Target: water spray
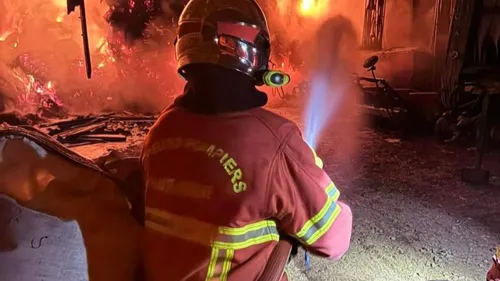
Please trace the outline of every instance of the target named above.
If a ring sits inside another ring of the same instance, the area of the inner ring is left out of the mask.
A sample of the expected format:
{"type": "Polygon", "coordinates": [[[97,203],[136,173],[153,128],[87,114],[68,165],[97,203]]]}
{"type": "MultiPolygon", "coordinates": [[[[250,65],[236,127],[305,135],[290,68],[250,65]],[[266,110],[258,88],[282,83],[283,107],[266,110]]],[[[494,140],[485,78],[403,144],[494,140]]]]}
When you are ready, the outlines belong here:
{"type": "Polygon", "coordinates": [[[352,24],[350,20],[342,16],[338,15],[330,18],[323,22],[319,28],[316,35],[316,51],[317,56],[311,81],[309,99],[305,109],[304,122],[304,132],[305,140],[312,149],[316,149],[318,140],[328,122],[340,105],[348,80],[342,66],[344,63],[341,52],[342,40],[350,38],[357,38],[352,24]]]}
{"type": "Polygon", "coordinates": [[[304,138],[307,144],[314,150],[317,148],[318,140],[330,119],[337,110],[340,104],[342,97],[343,83],[334,88],[330,76],[325,74],[315,76],[312,80],[309,99],[306,106],[304,117],[304,138]]]}
{"type": "MultiPolygon", "coordinates": [[[[315,151],[317,147],[318,141],[325,127],[338,108],[342,97],[343,83],[334,88],[331,79],[331,73],[322,73],[314,76],[311,83],[310,94],[305,110],[304,119],[304,141],[315,151]]],[[[305,251],[305,266],[307,272],[311,267],[311,260],[309,252],[305,251]]]]}
{"type": "MultiPolygon", "coordinates": [[[[315,154],[319,139],[330,120],[334,116],[341,104],[346,90],[349,86],[351,81],[342,66],[343,64],[341,51],[342,38],[352,38],[355,42],[356,35],[351,21],[342,16],[338,15],[328,19],[320,26],[317,32],[316,43],[317,62],[316,62],[310,84],[310,94],[304,112],[304,140],[312,149],[315,154]]],[[[311,269],[311,260],[309,252],[305,251],[305,262],[306,270],[311,269]]]]}

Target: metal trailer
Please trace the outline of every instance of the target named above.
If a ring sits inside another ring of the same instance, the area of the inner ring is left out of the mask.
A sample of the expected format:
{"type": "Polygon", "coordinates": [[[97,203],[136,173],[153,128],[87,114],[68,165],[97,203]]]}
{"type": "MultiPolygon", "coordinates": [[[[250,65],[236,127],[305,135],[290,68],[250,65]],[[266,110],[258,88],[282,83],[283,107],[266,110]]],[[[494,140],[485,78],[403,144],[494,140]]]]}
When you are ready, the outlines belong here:
{"type": "MultiPolygon", "coordinates": [[[[425,89],[409,91],[405,89],[391,88],[387,81],[373,77],[361,77],[362,80],[374,83],[375,87],[363,87],[365,95],[365,107],[373,107],[384,113],[396,108],[404,113],[413,112],[415,116],[432,107],[436,108],[441,117],[436,118],[435,134],[452,141],[462,138],[475,138],[477,155],[475,167],[471,169],[464,169],[462,175],[463,180],[476,183],[487,183],[489,178],[489,171],[481,169],[483,156],[492,140],[500,141],[500,114],[496,113],[500,107],[498,95],[500,91],[500,0],[437,0],[434,7],[434,26],[431,51],[432,68],[420,73],[412,73],[416,77],[420,77],[420,81],[426,81],[425,89]],[[378,104],[373,101],[373,97],[379,95],[378,104]],[[387,102],[388,92],[392,97],[391,102],[387,102]],[[385,98],[385,106],[379,104],[385,98]],[[428,98],[422,103],[424,97],[428,98]]],[[[381,49],[384,24],[388,16],[384,10],[390,1],[383,0],[366,0],[363,38],[362,47],[371,50],[381,49]]],[[[422,1],[412,1],[414,8],[422,1]]],[[[413,85],[406,88],[421,88],[413,85]]],[[[367,64],[367,68],[374,67],[367,64]]],[[[359,77],[355,80],[360,81],[359,77]]]]}
{"type": "Polygon", "coordinates": [[[464,169],[462,173],[463,180],[475,183],[488,183],[490,172],[481,168],[484,153],[488,151],[492,140],[497,138],[498,125],[500,121],[500,115],[497,110],[500,106],[499,100],[500,88],[500,59],[498,46],[500,37],[500,1],[490,0],[457,0],[454,6],[447,48],[444,58],[444,66],[441,72],[440,92],[442,105],[449,111],[451,116],[459,115],[457,126],[459,130],[469,128],[476,140],[476,148],[477,156],[474,168],[464,169]]]}
{"type": "Polygon", "coordinates": [[[388,117],[402,116],[402,118],[395,118],[398,123],[411,120],[415,123],[430,122],[435,122],[443,108],[439,91],[441,76],[446,55],[453,6],[454,0],[423,1],[412,0],[408,4],[395,0],[365,0],[365,9],[361,48],[366,51],[368,59],[363,66],[372,73],[371,77],[362,77],[355,75],[354,80],[364,91],[365,102],[362,106],[373,115],[388,117]],[[418,18],[423,16],[423,9],[430,10],[434,12],[432,27],[426,31],[429,43],[428,49],[422,50],[411,47],[402,47],[384,46],[387,37],[393,36],[394,26],[391,31],[391,18],[404,17],[411,24],[409,28],[410,42],[402,42],[400,46],[411,46],[413,40],[421,33],[418,18]],[[391,67],[390,77],[385,77],[388,73],[377,73],[378,77],[374,76],[375,64],[370,65],[369,61],[376,63],[379,56],[381,65],[386,61],[393,65],[398,63],[394,63],[393,58],[399,56],[398,61],[412,60],[411,69],[401,69],[391,67]],[[403,4],[407,5],[409,12],[405,15],[394,13],[394,9],[403,4]],[[401,77],[401,73],[405,73],[412,78],[401,77]]]}

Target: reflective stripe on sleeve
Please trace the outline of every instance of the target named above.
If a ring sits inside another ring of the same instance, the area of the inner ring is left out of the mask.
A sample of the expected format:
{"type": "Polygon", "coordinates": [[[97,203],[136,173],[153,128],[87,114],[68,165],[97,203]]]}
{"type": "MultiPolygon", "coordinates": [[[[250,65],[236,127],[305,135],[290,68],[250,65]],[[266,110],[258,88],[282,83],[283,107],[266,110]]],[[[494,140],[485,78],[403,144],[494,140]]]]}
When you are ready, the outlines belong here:
{"type": "Polygon", "coordinates": [[[198,220],[191,218],[177,215],[153,208],[146,207],[145,216],[145,224],[146,228],[163,234],[163,235],[175,237],[180,239],[207,246],[211,246],[212,243],[217,235],[218,227],[214,225],[198,220]]]}
{"type": "Polygon", "coordinates": [[[279,241],[279,234],[274,221],[261,221],[237,228],[225,227],[221,227],[191,218],[173,214],[154,208],[146,207],[146,228],[162,234],[209,247],[211,247],[211,255],[208,267],[206,281],[216,279],[222,281],[226,280],[231,267],[231,263],[236,250],[244,249],[253,246],[273,241],[279,241]]]}
{"type": "Polygon", "coordinates": [[[316,151],[312,148],[311,148],[315,161],[315,163],[318,167],[322,169],[324,164],[323,163],[322,159],[318,157],[316,151]]]}
{"type": "Polygon", "coordinates": [[[240,228],[220,227],[198,220],[187,217],[176,215],[153,208],[146,207],[146,226],[158,232],[184,240],[208,246],[215,246],[219,248],[239,250],[255,245],[271,241],[279,241],[279,236],[275,221],[262,221],[250,224],[240,228]]]}
{"type": "Polygon", "coordinates": [[[329,195],[327,196],[335,201],[337,201],[340,195],[340,194],[339,190],[338,190],[333,182],[332,182],[325,188],[325,192],[329,195]]]}
{"type": "Polygon", "coordinates": [[[335,220],[338,216],[341,210],[340,206],[336,202],[340,194],[340,193],[333,183],[331,183],[325,188],[325,192],[329,195],[327,201],[320,211],[313,217],[307,221],[301,229],[296,235],[298,239],[307,245],[310,245],[314,243],[320,238],[328,231],[335,220]]]}
{"type": "Polygon", "coordinates": [[[205,280],[208,281],[214,280],[226,281],[231,267],[231,263],[234,256],[234,249],[221,249],[213,246],[211,253],[210,261],[208,267],[206,278],[205,280]]]}
{"type": "Polygon", "coordinates": [[[262,221],[256,223],[250,224],[244,227],[238,228],[220,227],[219,232],[220,236],[214,243],[215,246],[222,248],[238,250],[262,243],[279,240],[279,234],[274,221],[262,221]]]}

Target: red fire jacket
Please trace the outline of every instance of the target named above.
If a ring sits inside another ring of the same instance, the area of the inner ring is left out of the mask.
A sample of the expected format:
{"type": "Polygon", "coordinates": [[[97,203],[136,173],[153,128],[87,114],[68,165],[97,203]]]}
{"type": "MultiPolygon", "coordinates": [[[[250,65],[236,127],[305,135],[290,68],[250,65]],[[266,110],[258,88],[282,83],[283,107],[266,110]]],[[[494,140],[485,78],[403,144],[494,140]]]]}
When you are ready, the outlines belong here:
{"type": "Polygon", "coordinates": [[[352,219],[350,208],[337,200],[339,192],[329,177],[321,168],[322,164],[310,147],[304,142],[298,127],[292,122],[261,108],[235,113],[213,116],[193,114],[180,108],[170,108],[163,113],[152,128],[144,144],[142,160],[146,184],[146,269],[148,280],[159,281],[200,281],[205,280],[254,281],[258,279],[273,248],[279,239],[278,230],[294,237],[313,253],[333,259],[338,259],[348,250],[351,235],[352,219]]]}

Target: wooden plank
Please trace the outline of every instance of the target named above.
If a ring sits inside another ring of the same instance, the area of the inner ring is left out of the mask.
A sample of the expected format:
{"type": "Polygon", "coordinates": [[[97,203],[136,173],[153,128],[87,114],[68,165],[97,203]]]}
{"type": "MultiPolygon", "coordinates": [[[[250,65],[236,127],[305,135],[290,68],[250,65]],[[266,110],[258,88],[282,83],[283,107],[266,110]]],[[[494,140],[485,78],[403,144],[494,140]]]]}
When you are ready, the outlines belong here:
{"type": "Polygon", "coordinates": [[[92,131],[106,127],[108,123],[107,119],[106,121],[103,121],[83,127],[80,127],[62,132],[56,135],[56,137],[61,138],[66,138],[71,136],[75,136],[83,133],[92,132],[92,131]]]}
{"type": "Polygon", "coordinates": [[[441,80],[441,75],[443,70],[447,55],[448,40],[450,39],[450,35],[451,15],[453,11],[453,5],[454,0],[437,0],[435,8],[435,23],[432,44],[434,58],[433,67],[433,75],[432,88],[437,90],[440,86],[441,80]]]}
{"type": "Polygon", "coordinates": [[[125,135],[117,134],[92,134],[90,135],[81,135],[76,138],[80,141],[85,141],[104,142],[122,142],[126,141],[126,137],[125,135]]]}
{"type": "Polygon", "coordinates": [[[71,127],[96,120],[96,119],[108,117],[115,115],[115,113],[106,113],[104,114],[95,115],[79,116],[75,117],[64,120],[60,120],[52,123],[45,124],[41,124],[40,127],[59,127],[62,129],[66,128],[71,127]]]}
{"type": "Polygon", "coordinates": [[[460,73],[463,66],[467,44],[470,32],[472,19],[475,8],[475,1],[469,0],[457,0],[455,5],[451,27],[449,43],[444,68],[441,77],[441,98],[443,105],[447,108],[452,108],[454,104],[452,95],[458,86],[460,73]]]}

